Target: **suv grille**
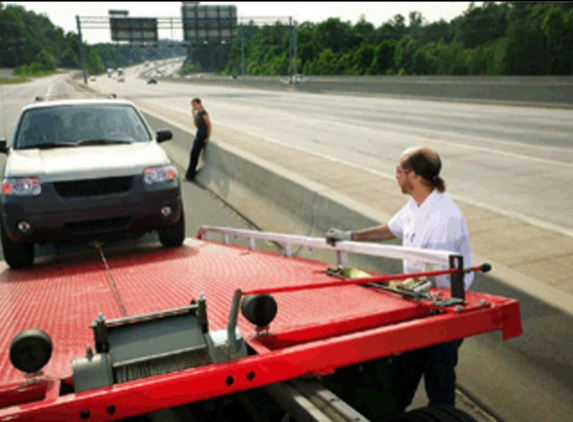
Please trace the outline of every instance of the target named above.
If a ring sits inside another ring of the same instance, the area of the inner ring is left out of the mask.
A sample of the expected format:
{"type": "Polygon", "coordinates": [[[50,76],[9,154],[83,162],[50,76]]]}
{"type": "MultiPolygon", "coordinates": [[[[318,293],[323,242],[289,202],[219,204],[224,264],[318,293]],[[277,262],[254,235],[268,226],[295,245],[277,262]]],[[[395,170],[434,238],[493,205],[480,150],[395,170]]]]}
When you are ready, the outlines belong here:
{"type": "Polygon", "coordinates": [[[126,192],[131,189],[133,181],[133,177],[129,176],[130,177],[121,177],[98,179],[84,180],[65,182],[58,182],[54,183],[56,191],[59,196],[68,198],[73,197],[83,197],[107,195],[126,192]]]}
{"type": "Polygon", "coordinates": [[[132,221],[130,217],[119,217],[117,218],[99,220],[95,220],[71,223],[66,223],[67,229],[74,235],[85,235],[94,233],[111,232],[128,229],[132,221]]]}

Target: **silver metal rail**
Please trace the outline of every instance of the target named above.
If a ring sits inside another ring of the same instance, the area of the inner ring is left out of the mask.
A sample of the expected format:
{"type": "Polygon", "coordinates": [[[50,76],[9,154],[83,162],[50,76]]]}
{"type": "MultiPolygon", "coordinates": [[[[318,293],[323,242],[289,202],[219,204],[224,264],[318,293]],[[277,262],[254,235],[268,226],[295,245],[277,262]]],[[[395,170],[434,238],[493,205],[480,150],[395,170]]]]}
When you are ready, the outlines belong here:
{"type": "Polygon", "coordinates": [[[230,238],[244,238],[248,241],[249,249],[256,250],[256,240],[275,242],[283,246],[283,255],[290,258],[295,245],[306,247],[310,250],[317,249],[333,250],[336,254],[337,265],[346,266],[348,253],[358,254],[405,260],[414,260],[423,262],[427,264],[434,264],[450,266],[450,257],[460,255],[451,251],[441,251],[380,244],[374,243],[345,241],[337,242],[335,246],[328,244],[324,238],[318,238],[277,233],[255,231],[222,227],[202,226],[197,235],[198,239],[212,240],[212,234],[222,235],[223,244],[229,244],[230,238]]]}

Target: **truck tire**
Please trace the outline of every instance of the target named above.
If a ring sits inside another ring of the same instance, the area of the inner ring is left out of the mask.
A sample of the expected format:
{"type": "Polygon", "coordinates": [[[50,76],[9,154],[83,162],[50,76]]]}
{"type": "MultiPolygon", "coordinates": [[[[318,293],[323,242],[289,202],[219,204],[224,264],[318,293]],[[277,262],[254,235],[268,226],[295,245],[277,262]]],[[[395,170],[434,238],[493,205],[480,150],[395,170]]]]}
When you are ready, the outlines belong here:
{"type": "Polygon", "coordinates": [[[158,229],[160,243],[165,247],[176,247],[181,246],[185,238],[185,221],[183,209],[181,207],[181,215],[179,221],[174,225],[158,229]]]}
{"type": "Polygon", "coordinates": [[[449,406],[429,406],[408,412],[392,420],[392,422],[477,422],[474,418],[465,412],[457,408],[449,406]]]}
{"type": "Polygon", "coordinates": [[[30,243],[18,243],[10,240],[3,227],[2,227],[0,235],[1,235],[1,240],[5,262],[12,268],[18,268],[32,265],[34,260],[34,245],[30,243]]]}

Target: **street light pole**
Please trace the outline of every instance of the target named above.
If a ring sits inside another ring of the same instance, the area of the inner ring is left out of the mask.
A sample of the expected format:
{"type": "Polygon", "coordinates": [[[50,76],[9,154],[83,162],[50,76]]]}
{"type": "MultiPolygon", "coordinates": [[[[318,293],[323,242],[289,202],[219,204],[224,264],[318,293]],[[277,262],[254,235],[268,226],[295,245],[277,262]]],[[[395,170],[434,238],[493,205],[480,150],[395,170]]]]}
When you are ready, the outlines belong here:
{"type": "Polygon", "coordinates": [[[293,50],[294,62],[293,64],[294,68],[294,72],[295,76],[298,72],[297,69],[297,23],[295,20],[293,24],[294,34],[294,40],[293,45],[294,43],[293,50]]]}
{"type": "Polygon", "coordinates": [[[293,64],[293,46],[294,42],[293,37],[293,30],[292,17],[289,17],[289,68],[288,70],[290,74],[289,78],[291,82],[295,82],[295,80],[293,70],[294,69],[293,64]]]}
{"type": "Polygon", "coordinates": [[[80,47],[80,51],[82,70],[84,82],[85,85],[87,85],[87,72],[86,68],[85,59],[84,47],[82,38],[81,25],[80,18],[77,14],[76,16],[76,20],[77,24],[79,41],[80,47]]]}
{"type": "Polygon", "coordinates": [[[245,73],[245,62],[244,45],[244,41],[243,36],[244,38],[243,30],[244,32],[243,25],[241,22],[240,29],[240,33],[241,53],[241,77],[243,77],[244,79],[245,73]]]}

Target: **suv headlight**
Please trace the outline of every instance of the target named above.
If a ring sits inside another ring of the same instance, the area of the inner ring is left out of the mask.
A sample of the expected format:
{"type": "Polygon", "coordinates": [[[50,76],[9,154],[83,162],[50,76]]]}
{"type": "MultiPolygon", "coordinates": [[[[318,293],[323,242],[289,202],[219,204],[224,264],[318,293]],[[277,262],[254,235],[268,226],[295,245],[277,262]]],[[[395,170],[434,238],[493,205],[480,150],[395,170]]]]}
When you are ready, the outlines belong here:
{"type": "Polygon", "coordinates": [[[177,178],[178,176],[177,170],[173,166],[169,165],[168,166],[154,167],[146,168],[143,173],[143,178],[146,185],[151,185],[168,182],[177,178]]]}
{"type": "Polygon", "coordinates": [[[35,177],[31,177],[29,178],[8,178],[3,180],[2,185],[2,193],[5,195],[28,196],[35,196],[40,195],[42,190],[41,185],[39,178],[35,177]]]}

